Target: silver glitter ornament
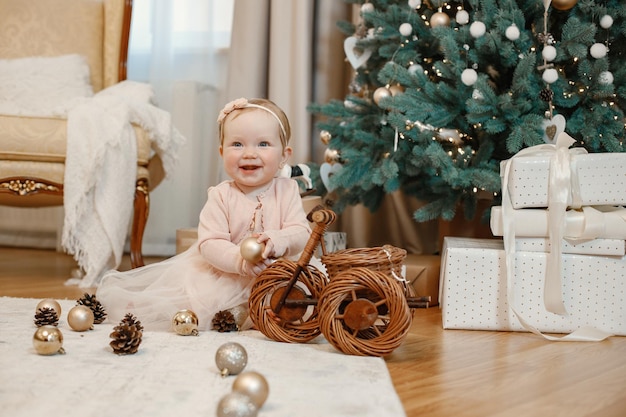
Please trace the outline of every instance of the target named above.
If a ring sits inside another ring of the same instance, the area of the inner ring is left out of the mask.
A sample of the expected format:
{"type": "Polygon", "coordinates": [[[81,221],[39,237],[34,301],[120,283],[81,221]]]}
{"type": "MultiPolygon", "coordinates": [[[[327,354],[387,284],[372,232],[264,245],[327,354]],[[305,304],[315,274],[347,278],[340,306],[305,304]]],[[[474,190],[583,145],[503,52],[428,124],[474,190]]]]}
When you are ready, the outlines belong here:
{"type": "Polygon", "coordinates": [[[223,378],[224,377],[230,375],[237,375],[246,367],[248,358],[246,350],[241,344],[234,342],[228,342],[219,347],[216,352],[215,359],[216,364],[223,378]]]}
{"type": "Polygon", "coordinates": [[[217,417],[256,417],[258,413],[258,409],[247,395],[237,392],[231,392],[223,397],[219,402],[217,408],[217,417]]]}

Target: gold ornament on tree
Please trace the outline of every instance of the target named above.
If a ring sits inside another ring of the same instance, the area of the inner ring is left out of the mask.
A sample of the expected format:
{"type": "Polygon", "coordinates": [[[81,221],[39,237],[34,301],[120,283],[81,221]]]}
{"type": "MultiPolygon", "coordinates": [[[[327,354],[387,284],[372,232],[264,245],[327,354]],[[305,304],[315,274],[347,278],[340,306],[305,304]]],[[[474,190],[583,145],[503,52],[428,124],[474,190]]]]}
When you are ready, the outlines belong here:
{"type": "Polygon", "coordinates": [[[321,142],[325,145],[328,145],[332,137],[331,133],[330,132],[326,130],[322,130],[321,132],[320,130],[320,138],[321,142]]]}
{"type": "Polygon", "coordinates": [[[433,13],[429,21],[432,28],[440,27],[445,26],[449,26],[450,24],[450,17],[440,9],[439,8],[439,12],[433,13]]]}
{"type": "Polygon", "coordinates": [[[216,365],[223,378],[229,375],[237,375],[246,367],[248,358],[247,352],[241,344],[234,342],[229,342],[220,346],[216,351],[215,358],[216,365]]]}
{"type": "Polygon", "coordinates": [[[33,346],[38,354],[43,355],[65,354],[65,351],[63,347],[63,336],[61,331],[53,326],[45,325],[38,328],[35,332],[32,339],[33,346]]]}
{"type": "Polygon", "coordinates": [[[578,0],[552,0],[551,3],[552,7],[557,10],[564,11],[572,9],[576,5],[578,0]]]}
{"type": "Polygon", "coordinates": [[[177,334],[185,336],[191,335],[195,336],[199,336],[198,327],[199,321],[197,315],[193,311],[185,309],[179,311],[173,316],[172,321],[172,327],[177,334]]]}
{"type": "Polygon", "coordinates": [[[75,305],[68,313],[67,320],[70,327],[75,331],[81,332],[93,329],[94,319],[94,315],[92,311],[89,307],[82,305],[75,305]]]}
{"type": "Polygon", "coordinates": [[[373,95],[373,99],[376,104],[379,105],[381,100],[385,98],[390,97],[392,94],[390,90],[386,87],[379,87],[374,91],[373,95]]]}

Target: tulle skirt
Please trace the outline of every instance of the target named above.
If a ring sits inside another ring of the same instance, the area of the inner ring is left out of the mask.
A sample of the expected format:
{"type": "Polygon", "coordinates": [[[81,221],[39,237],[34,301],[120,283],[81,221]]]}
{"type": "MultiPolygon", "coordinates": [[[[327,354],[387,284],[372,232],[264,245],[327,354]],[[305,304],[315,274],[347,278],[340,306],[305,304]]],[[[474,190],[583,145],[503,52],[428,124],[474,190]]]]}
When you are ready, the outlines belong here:
{"type": "Polygon", "coordinates": [[[171,330],[171,321],[177,311],[187,308],[197,314],[199,321],[199,330],[210,330],[212,326],[212,319],[217,312],[243,305],[247,308],[247,304],[254,279],[227,273],[216,269],[205,261],[196,243],[184,252],[166,260],[139,268],[123,272],[111,271],[105,275],[96,293],[97,299],[101,302],[107,313],[107,317],[110,322],[117,323],[128,313],[134,314],[146,330],[171,330]]]}

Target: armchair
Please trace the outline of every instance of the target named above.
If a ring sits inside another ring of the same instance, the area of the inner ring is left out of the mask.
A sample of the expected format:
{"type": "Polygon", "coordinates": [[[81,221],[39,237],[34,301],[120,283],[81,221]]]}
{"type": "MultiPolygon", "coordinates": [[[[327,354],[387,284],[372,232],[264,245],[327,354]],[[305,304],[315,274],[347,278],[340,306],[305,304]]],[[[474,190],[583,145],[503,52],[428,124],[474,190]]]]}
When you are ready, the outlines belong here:
{"type": "MultiPolygon", "coordinates": [[[[126,65],[132,6],[132,0],[0,0],[0,60],[7,62],[29,57],[54,57],[74,54],[86,58],[89,70],[89,79],[94,95],[126,79],[126,65]]],[[[62,115],[45,116],[14,114],[3,114],[0,107],[0,205],[30,207],[64,205],[64,190],[67,186],[65,177],[66,167],[68,120],[62,115]]],[[[132,123],[137,149],[135,188],[132,206],[132,225],[130,229],[130,255],[133,268],[144,265],[142,253],[142,242],[149,211],[149,192],[160,182],[164,175],[161,155],[155,151],[149,133],[137,123],[132,123]]],[[[130,217],[125,226],[127,232],[130,217]]]]}

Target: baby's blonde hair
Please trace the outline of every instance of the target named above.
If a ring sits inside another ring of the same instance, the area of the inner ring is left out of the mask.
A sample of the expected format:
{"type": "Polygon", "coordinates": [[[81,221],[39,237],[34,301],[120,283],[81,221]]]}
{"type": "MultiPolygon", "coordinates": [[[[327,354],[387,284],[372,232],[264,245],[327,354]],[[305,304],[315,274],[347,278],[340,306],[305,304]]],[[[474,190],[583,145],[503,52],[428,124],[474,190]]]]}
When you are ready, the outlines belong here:
{"type": "MultiPolygon", "coordinates": [[[[259,109],[267,112],[277,119],[279,126],[279,135],[283,149],[287,148],[291,134],[290,125],[287,117],[283,110],[271,100],[260,98],[254,98],[250,99],[240,98],[226,104],[220,112],[217,120],[218,124],[218,134],[221,146],[223,145],[224,137],[224,125],[230,114],[237,112],[241,112],[259,109]]],[[[237,116],[235,114],[233,118],[237,116]]]]}

